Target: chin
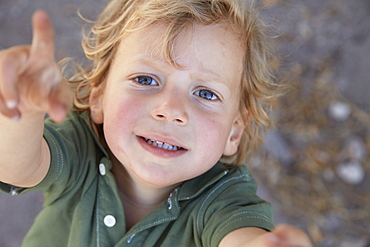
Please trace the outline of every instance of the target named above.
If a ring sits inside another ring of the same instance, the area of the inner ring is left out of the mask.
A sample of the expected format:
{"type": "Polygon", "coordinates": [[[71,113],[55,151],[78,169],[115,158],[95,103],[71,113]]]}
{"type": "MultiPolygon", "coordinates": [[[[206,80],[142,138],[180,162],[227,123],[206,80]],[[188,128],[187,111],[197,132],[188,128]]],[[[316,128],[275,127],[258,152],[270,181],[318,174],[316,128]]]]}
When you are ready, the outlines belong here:
{"type": "Polygon", "coordinates": [[[146,170],[143,174],[143,170],[139,171],[139,173],[136,173],[136,180],[140,183],[146,187],[158,189],[161,188],[172,186],[179,183],[180,181],[172,176],[167,172],[161,170],[157,169],[146,170]]]}

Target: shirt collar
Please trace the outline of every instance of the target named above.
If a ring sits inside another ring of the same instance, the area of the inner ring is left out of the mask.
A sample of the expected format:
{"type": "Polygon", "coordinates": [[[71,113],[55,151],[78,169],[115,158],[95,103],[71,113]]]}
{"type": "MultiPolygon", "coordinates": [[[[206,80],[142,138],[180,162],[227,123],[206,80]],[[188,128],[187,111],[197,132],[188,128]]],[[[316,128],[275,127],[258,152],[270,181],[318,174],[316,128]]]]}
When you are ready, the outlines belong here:
{"type": "Polygon", "coordinates": [[[205,173],[199,176],[189,180],[185,182],[180,186],[179,191],[178,199],[179,201],[184,200],[188,200],[193,198],[200,194],[209,187],[218,181],[226,175],[229,171],[222,162],[218,162],[215,166],[205,173]]]}
{"type": "Polygon", "coordinates": [[[97,146],[102,152],[105,157],[109,158],[109,155],[107,151],[100,142],[99,140],[99,136],[94,132],[93,128],[93,124],[88,112],[87,111],[81,112],[75,111],[76,113],[76,115],[80,116],[83,121],[88,127],[88,129],[92,135],[97,146]]]}

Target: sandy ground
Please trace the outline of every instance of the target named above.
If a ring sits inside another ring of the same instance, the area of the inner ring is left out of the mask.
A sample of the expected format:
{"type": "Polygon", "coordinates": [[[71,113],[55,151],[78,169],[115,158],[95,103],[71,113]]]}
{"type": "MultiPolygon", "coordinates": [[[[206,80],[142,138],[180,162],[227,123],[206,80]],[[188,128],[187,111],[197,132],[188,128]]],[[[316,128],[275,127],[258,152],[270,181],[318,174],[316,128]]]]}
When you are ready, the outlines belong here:
{"type": "MultiPolygon", "coordinates": [[[[317,76],[315,72],[325,64],[330,67],[329,78],[349,101],[357,106],[366,113],[370,113],[369,86],[368,71],[370,67],[370,2],[366,0],[358,0],[348,1],[342,0],[330,1],[312,0],[308,1],[298,0],[289,0],[283,1],[266,0],[260,1],[268,7],[264,12],[269,22],[276,26],[282,35],[279,39],[279,51],[286,68],[294,68],[299,71],[300,82],[309,92],[312,87],[310,83],[317,76]]],[[[1,0],[0,5],[0,48],[4,49],[14,45],[30,43],[32,38],[32,31],[30,21],[32,13],[39,8],[46,9],[50,14],[55,26],[57,47],[56,56],[59,59],[67,56],[71,56],[81,60],[83,56],[80,46],[81,36],[81,29],[84,23],[76,14],[76,10],[80,7],[82,15],[89,19],[94,19],[103,8],[104,1],[72,0],[59,1],[55,0],[15,0],[9,1],[1,0]]],[[[42,195],[38,192],[34,192],[16,198],[0,193],[0,246],[5,247],[19,246],[24,235],[31,225],[35,216],[42,206],[42,195]]],[[[291,223],[300,226],[299,220],[291,220],[288,214],[284,213],[281,202],[270,196],[273,192],[269,189],[261,186],[259,192],[264,198],[271,199],[276,208],[276,223],[282,222],[291,223]]],[[[361,236],[359,241],[344,240],[340,242],[330,241],[322,241],[316,245],[318,246],[367,247],[369,243],[368,236],[361,236]]],[[[368,191],[369,187],[361,188],[368,191]]]]}

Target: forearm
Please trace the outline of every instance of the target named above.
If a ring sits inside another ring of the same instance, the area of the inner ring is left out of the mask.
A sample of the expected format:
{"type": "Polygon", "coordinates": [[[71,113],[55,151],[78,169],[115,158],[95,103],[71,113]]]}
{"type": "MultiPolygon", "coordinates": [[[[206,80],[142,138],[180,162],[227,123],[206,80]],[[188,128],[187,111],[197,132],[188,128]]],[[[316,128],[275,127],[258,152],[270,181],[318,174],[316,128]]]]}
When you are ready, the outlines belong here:
{"type": "Polygon", "coordinates": [[[72,93],[68,84],[64,79],[54,58],[54,51],[55,47],[53,27],[47,13],[38,10],[33,16],[32,22],[33,30],[33,36],[32,45],[16,46],[0,52],[0,152],[0,181],[22,187],[31,187],[42,181],[48,171],[50,162],[50,154],[47,142],[43,139],[44,121],[45,113],[48,113],[52,120],[56,122],[62,122],[65,118],[72,101],[72,93]]]}
{"type": "Polygon", "coordinates": [[[307,247],[313,247],[308,237],[304,232],[299,229],[289,225],[280,225],[271,232],[265,232],[264,230],[255,228],[242,228],[228,234],[220,243],[219,247],[229,246],[242,247],[307,247]]]}
{"type": "Polygon", "coordinates": [[[40,112],[25,114],[19,121],[14,121],[4,116],[0,115],[0,136],[1,140],[0,145],[0,167],[1,171],[0,176],[0,181],[10,184],[23,187],[28,187],[33,186],[40,182],[47,172],[49,164],[49,155],[47,145],[43,139],[44,119],[44,114],[40,112]]]}

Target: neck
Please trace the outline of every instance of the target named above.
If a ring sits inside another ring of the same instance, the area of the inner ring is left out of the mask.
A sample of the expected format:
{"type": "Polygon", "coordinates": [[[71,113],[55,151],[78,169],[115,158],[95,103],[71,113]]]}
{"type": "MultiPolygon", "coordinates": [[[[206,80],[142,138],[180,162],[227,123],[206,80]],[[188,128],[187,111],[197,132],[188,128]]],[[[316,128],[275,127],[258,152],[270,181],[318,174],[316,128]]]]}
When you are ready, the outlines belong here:
{"type": "Polygon", "coordinates": [[[117,185],[119,194],[125,210],[126,222],[127,230],[129,229],[148,214],[163,204],[163,202],[167,199],[169,195],[178,185],[173,186],[164,188],[152,188],[144,186],[133,179],[123,166],[117,161],[113,163],[112,172],[115,178],[117,185]]]}

